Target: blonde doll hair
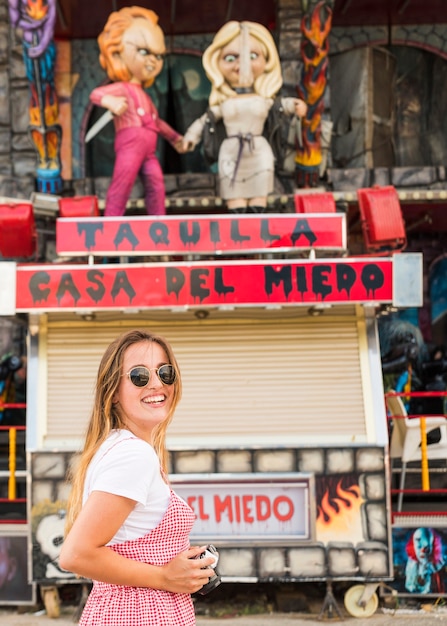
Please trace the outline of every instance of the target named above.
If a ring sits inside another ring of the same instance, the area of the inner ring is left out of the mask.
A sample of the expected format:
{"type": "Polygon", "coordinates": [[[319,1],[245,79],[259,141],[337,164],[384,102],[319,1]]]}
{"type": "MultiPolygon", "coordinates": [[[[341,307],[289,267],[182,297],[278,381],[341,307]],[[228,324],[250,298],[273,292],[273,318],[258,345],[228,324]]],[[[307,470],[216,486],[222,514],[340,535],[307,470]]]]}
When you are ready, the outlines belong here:
{"type": "Polygon", "coordinates": [[[230,97],[236,97],[236,93],[225,80],[219,68],[219,61],[222,49],[237,37],[241,32],[242,23],[248,30],[249,34],[260,42],[266,59],[265,72],[255,80],[253,87],[255,93],[266,98],[273,98],[279,91],[283,82],[280,61],[277,49],[271,33],[261,24],[248,21],[241,22],[235,21],[229,21],[219,29],[209,47],[205,50],[202,61],[206,73],[212,85],[209,101],[210,106],[217,105],[230,97]]]}
{"type": "MultiPolygon", "coordinates": [[[[127,67],[123,62],[121,58],[121,53],[123,50],[123,36],[126,30],[131,27],[136,19],[144,19],[152,26],[154,30],[158,30],[163,34],[158,24],[158,16],[154,11],[140,7],[132,6],[111,13],[103,30],[97,39],[100,50],[99,60],[102,67],[112,81],[130,81],[131,75],[127,67]]],[[[156,77],[153,77],[142,86],[146,87],[150,87],[153,83],[156,77]]]]}
{"type": "Polygon", "coordinates": [[[126,428],[125,422],[120,412],[118,404],[113,401],[118,390],[123,374],[123,366],[124,354],[129,347],[137,343],[146,342],[154,342],[160,344],[167,356],[167,362],[173,365],[177,374],[175,382],[171,406],[166,419],[155,428],[152,437],[152,445],[159,458],[162,470],[166,475],[168,470],[168,453],[166,447],[166,431],[173,417],[177,405],[181,397],[182,388],[179,368],[171,346],[164,338],[141,329],[126,332],[113,341],[106,350],[101,360],[98,370],[93,408],[87,431],[83,450],[74,461],[69,472],[69,478],[72,487],[68,502],[66,522],[66,533],[71,528],[82,507],[84,486],[87,469],[93,457],[112,430],[126,428]]]}

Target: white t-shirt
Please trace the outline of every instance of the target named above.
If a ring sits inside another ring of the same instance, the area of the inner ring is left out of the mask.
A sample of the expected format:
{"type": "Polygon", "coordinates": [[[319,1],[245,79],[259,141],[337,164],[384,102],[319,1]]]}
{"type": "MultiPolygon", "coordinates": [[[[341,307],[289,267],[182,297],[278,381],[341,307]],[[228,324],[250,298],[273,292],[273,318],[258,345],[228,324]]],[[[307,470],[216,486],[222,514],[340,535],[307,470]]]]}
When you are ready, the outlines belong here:
{"type": "Polygon", "coordinates": [[[109,544],[110,545],[141,537],[157,526],[163,517],[168,507],[170,499],[170,488],[162,478],[159,460],[152,446],[137,437],[127,430],[114,430],[100,447],[93,458],[87,470],[83,496],[83,503],[85,503],[92,491],[101,491],[135,500],[137,504],[109,544]]]}

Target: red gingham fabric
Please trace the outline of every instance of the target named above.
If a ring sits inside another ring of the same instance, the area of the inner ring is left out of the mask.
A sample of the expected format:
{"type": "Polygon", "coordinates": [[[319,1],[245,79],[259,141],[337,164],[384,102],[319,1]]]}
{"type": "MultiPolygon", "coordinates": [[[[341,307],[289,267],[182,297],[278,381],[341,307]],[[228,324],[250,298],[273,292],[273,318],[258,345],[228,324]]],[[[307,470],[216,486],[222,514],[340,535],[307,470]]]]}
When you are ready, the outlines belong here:
{"type": "MultiPolygon", "coordinates": [[[[148,588],[123,586],[94,581],[92,589],[80,620],[79,626],[195,626],[194,608],[190,594],[181,594],[148,588]]],[[[171,490],[171,499],[167,510],[159,525],[141,538],[110,546],[115,551],[128,558],[156,565],[163,565],[189,546],[189,535],[195,520],[195,515],[189,506],[171,490]]]]}

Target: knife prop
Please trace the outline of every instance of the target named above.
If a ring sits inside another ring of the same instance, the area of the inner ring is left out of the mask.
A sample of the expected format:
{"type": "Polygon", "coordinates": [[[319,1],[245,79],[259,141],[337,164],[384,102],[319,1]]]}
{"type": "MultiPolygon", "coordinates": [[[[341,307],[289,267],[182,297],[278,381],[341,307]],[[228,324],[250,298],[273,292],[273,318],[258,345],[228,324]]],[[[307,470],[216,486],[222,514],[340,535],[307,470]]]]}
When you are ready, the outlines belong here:
{"type": "Polygon", "coordinates": [[[107,110],[91,127],[88,131],[85,136],[85,143],[87,143],[93,139],[113,118],[113,115],[111,111],[107,110]]]}

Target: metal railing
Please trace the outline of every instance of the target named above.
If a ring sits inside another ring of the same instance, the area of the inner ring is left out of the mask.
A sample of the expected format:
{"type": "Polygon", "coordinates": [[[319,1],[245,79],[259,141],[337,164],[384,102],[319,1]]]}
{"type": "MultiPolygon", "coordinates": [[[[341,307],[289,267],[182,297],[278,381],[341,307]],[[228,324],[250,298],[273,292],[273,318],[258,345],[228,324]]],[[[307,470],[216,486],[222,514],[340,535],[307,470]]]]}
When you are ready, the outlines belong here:
{"type": "MultiPolygon", "coordinates": [[[[389,422],[395,419],[415,419],[419,420],[420,434],[420,467],[415,471],[419,471],[421,475],[421,488],[401,489],[396,489],[392,488],[390,491],[391,495],[402,495],[400,494],[414,495],[429,494],[434,496],[442,494],[447,494],[447,488],[431,488],[430,478],[430,474],[435,471],[447,473],[447,445],[446,447],[445,468],[430,469],[429,464],[429,460],[427,430],[427,424],[426,420],[432,418],[445,418],[447,427],[447,415],[444,407],[444,412],[437,413],[430,412],[414,413],[406,411],[402,415],[394,414],[390,415],[387,409],[387,418],[389,422]]],[[[447,397],[447,391],[419,391],[407,392],[409,391],[395,392],[394,391],[385,393],[385,399],[388,397],[400,397],[402,400],[409,401],[413,398],[430,399],[447,397]]]]}
{"type": "MultiPolygon", "coordinates": [[[[26,498],[17,498],[17,479],[22,478],[26,478],[27,474],[27,470],[17,470],[17,433],[21,431],[26,431],[26,425],[0,425],[0,432],[8,432],[8,470],[0,470],[0,479],[4,478],[8,479],[8,493],[7,498],[0,498],[0,512],[1,510],[1,505],[13,503],[22,504],[26,504],[26,498]]],[[[0,402],[0,412],[6,409],[26,409],[26,403],[4,403],[0,402]]],[[[23,523],[25,520],[14,520],[8,519],[7,523],[23,523]]],[[[1,521],[1,512],[0,514],[0,523],[1,521]]]]}

